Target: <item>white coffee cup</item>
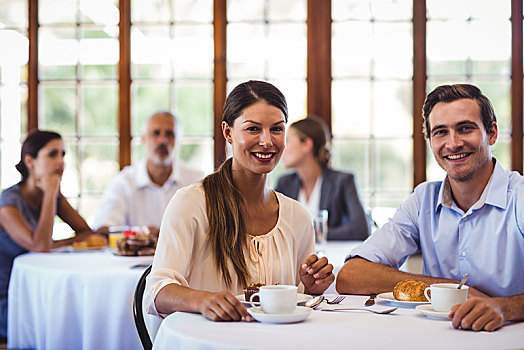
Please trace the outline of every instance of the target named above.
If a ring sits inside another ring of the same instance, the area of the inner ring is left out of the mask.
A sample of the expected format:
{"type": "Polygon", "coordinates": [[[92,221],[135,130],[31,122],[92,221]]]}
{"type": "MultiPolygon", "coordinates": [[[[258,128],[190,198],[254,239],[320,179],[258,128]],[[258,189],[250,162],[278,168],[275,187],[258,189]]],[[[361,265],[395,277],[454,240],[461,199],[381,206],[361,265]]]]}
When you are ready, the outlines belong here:
{"type": "Polygon", "coordinates": [[[265,313],[286,314],[291,313],[296,309],[297,299],[297,286],[287,285],[267,285],[259,288],[259,292],[255,293],[251,296],[249,301],[251,306],[255,307],[253,300],[255,296],[259,296],[260,300],[260,306],[265,313]]]}
{"type": "Polygon", "coordinates": [[[465,285],[458,289],[458,284],[454,283],[438,283],[432,284],[424,290],[424,294],[426,298],[430,301],[435,311],[447,312],[451,310],[452,306],[465,302],[467,298],[469,287],[465,285]],[[431,297],[427,295],[429,290],[431,291],[431,297]]]}

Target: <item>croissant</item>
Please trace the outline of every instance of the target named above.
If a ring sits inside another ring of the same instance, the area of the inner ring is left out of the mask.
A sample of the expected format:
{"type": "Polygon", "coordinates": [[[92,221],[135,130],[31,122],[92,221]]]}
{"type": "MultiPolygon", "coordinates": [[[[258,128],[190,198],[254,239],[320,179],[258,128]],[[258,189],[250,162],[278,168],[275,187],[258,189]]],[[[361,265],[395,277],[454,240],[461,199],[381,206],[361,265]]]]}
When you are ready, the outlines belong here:
{"type": "Polygon", "coordinates": [[[407,301],[424,302],[428,301],[424,295],[424,290],[430,286],[424,282],[412,280],[405,280],[396,284],[393,290],[393,295],[396,300],[407,301]]]}

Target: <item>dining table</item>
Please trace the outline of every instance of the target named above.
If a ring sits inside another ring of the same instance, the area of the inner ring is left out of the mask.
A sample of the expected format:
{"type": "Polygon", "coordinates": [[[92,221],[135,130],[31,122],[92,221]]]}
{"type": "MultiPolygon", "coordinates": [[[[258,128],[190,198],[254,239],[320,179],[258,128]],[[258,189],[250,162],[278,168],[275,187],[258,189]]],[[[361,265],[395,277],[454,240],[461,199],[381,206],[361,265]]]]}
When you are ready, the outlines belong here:
{"type": "Polygon", "coordinates": [[[116,256],[107,248],[99,250],[74,250],[70,248],[50,253],[30,253],[21,255],[14,260],[8,292],[8,348],[25,349],[107,349],[142,349],[132,314],[132,303],[135,287],[142,273],[152,261],[152,257],[128,257],[116,256]]]}
{"type": "MultiPolygon", "coordinates": [[[[349,307],[366,308],[364,304],[369,296],[348,295],[340,304],[334,305],[321,304],[321,308],[313,310],[305,320],[294,323],[240,322],[213,322],[199,314],[182,312],[176,312],[166,317],[162,323],[153,344],[153,349],[189,349],[193,350],[234,349],[376,349],[384,348],[391,349],[522,349],[524,345],[524,322],[508,324],[494,332],[462,330],[452,328],[451,320],[443,318],[429,318],[414,306],[400,307],[390,314],[377,314],[361,310],[323,312],[322,308],[345,308],[349,307]]],[[[393,305],[389,300],[379,300],[372,308],[379,310],[393,305]]],[[[333,299],[336,295],[328,295],[327,299],[333,299]]]]}

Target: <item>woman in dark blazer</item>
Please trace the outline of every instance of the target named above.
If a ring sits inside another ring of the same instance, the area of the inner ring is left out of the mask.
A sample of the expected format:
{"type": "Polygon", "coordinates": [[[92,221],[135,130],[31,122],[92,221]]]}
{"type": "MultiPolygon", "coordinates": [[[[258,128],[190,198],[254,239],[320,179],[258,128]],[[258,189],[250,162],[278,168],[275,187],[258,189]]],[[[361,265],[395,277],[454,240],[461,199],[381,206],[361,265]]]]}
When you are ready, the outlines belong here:
{"type": "Polygon", "coordinates": [[[329,214],[328,219],[328,240],[365,240],[369,234],[369,228],[367,218],[358,197],[353,174],[334,170],[329,167],[330,153],[327,146],[330,136],[329,132],[325,124],[321,119],[311,116],[291,124],[286,139],[286,146],[283,156],[283,163],[288,168],[293,168],[296,172],[281,176],[278,180],[275,190],[299,201],[309,210],[312,216],[316,216],[320,210],[327,209],[329,214]]]}

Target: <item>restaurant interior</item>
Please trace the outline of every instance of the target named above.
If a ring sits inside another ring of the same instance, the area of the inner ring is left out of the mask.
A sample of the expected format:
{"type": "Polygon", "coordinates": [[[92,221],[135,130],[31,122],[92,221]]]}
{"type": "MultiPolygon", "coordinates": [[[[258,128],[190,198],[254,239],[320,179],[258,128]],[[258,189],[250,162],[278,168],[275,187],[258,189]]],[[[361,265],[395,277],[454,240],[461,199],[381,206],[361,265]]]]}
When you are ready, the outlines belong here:
{"type": "MultiPolygon", "coordinates": [[[[221,122],[225,98],[237,84],[251,79],[269,81],[281,90],[288,101],[289,124],[312,114],[325,121],[331,132],[331,167],[354,174],[360,200],[370,222],[371,232],[384,225],[419,183],[442,180],[446,173],[439,167],[423,134],[422,107],[427,93],[442,84],[465,83],[477,85],[492,102],[497,116],[498,139],[491,151],[503,168],[522,173],[524,161],[523,55],[523,0],[474,1],[470,0],[13,0],[0,0],[0,186],[2,191],[21,180],[15,166],[20,161],[21,141],[34,129],[54,130],[61,133],[66,147],[65,166],[60,191],[91,226],[108,182],[122,169],[143,159],[146,151],[140,139],[144,124],[154,111],[170,110],[183,125],[175,156],[206,174],[212,173],[231,153],[222,135],[221,122]]],[[[107,254],[96,259],[89,255],[35,253],[33,262],[26,260],[26,275],[16,275],[16,289],[8,292],[20,301],[9,308],[9,331],[8,346],[30,348],[139,349],[147,347],[137,333],[132,307],[137,282],[153,258],[136,256],[132,260],[107,254]]],[[[415,337],[421,341],[440,333],[443,339],[428,348],[450,345],[481,348],[514,348],[524,346],[522,324],[489,339],[483,335],[455,333],[441,322],[413,316],[414,309],[401,309],[390,316],[361,313],[326,313],[290,328],[280,344],[282,348],[322,346],[311,334],[320,329],[322,337],[334,337],[325,347],[381,348],[400,346],[408,335],[404,328],[396,331],[393,315],[413,328],[425,322],[415,337]],[[370,342],[374,330],[384,335],[374,343],[370,342]],[[355,331],[344,339],[345,326],[355,331]],[[323,328],[316,323],[327,322],[332,328],[323,328]]],[[[202,315],[188,314],[183,318],[170,320],[170,331],[178,330],[176,335],[164,333],[156,348],[268,348],[272,339],[260,339],[260,346],[224,336],[238,331],[238,323],[204,323],[202,315]]],[[[328,243],[335,270],[340,268],[354,243],[328,243]]],[[[243,338],[268,338],[265,330],[251,324],[242,326],[243,338]]],[[[71,228],[56,216],[52,238],[71,237],[71,228]]],[[[280,163],[268,177],[271,187],[287,169],[280,163]]],[[[408,260],[403,269],[420,273],[420,260],[408,260]]],[[[347,307],[358,307],[367,297],[346,298],[347,307]]],[[[329,300],[337,293],[333,286],[325,293],[329,300]]],[[[281,325],[272,324],[270,331],[283,332],[281,325]]]]}

